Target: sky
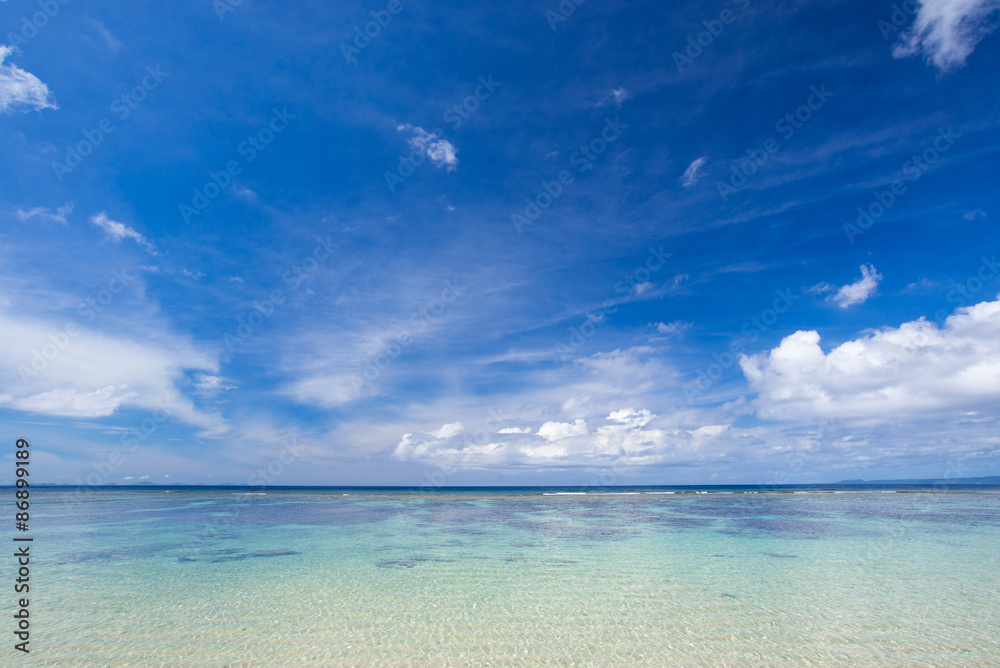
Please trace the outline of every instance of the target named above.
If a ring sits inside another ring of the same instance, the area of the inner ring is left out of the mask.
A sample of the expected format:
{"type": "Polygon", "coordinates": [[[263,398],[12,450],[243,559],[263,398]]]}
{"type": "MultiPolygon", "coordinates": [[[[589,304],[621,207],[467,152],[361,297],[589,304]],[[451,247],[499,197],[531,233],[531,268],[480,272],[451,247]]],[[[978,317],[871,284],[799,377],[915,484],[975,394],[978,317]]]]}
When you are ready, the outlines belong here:
{"type": "Polygon", "coordinates": [[[625,2],[550,1],[493,3],[186,1],[171,4],[6,0],[0,7],[0,417],[11,461],[16,437],[31,440],[33,480],[75,484],[456,485],[761,484],[1000,475],[1000,196],[996,187],[1000,153],[1000,4],[997,0],[625,2]]]}

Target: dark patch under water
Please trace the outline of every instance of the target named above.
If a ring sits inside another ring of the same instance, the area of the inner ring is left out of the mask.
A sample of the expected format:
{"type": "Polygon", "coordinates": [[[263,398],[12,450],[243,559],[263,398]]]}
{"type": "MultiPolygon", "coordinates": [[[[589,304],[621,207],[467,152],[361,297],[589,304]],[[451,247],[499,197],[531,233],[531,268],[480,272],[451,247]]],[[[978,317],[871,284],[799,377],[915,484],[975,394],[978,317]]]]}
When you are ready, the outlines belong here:
{"type": "MultiPolygon", "coordinates": [[[[251,558],[263,558],[294,555],[301,554],[297,551],[288,549],[265,549],[253,551],[248,553],[239,549],[215,550],[209,553],[216,555],[206,560],[210,563],[219,563],[233,561],[240,561],[251,558]]],[[[177,562],[184,563],[204,560],[198,558],[184,555],[177,558],[177,562]]]]}
{"type": "Polygon", "coordinates": [[[443,563],[453,563],[457,561],[456,559],[424,556],[414,556],[402,559],[382,560],[374,563],[377,568],[412,568],[420,563],[432,562],[443,563]]]}

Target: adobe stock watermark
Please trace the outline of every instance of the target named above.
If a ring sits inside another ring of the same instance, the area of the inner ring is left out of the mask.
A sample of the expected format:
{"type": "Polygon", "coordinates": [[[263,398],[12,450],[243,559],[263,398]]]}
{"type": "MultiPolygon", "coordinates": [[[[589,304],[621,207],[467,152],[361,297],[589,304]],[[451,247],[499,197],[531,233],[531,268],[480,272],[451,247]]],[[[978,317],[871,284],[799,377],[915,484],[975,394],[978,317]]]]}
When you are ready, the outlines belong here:
{"type": "Polygon", "coordinates": [[[448,308],[464,293],[464,288],[459,285],[459,280],[457,278],[450,280],[444,279],[444,287],[437,298],[414,311],[407,320],[409,328],[399,335],[373,358],[362,363],[363,368],[360,374],[351,375],[350,380],[356,392],[360,392],[362,388],[376,380],[414,341],[415,336],[427,330],[434,321],[444,316],[448,308]]]}
{"type": "MultiPolygon", "coordinates": [[[[232,335],[226,334],[222,340],[230,353],[234,353],[238,345],[246,343],[263,324],[270,319],[280,305],[285,303],[286,293],[280,288],[275,288],[261,301],[252,302],[250,311],[237,318],[237,325],[232,335]]],[[[289,294],[295,291],[318,270],[320,266],[331,258],[336,247],[329,237],[317,237],[317,245],[310,254],[300,262],[294,264],[281,275],[283,283],[288,286],[289,294]]]]}
{"type": "Polygon", "coordinates": [[[23,364],[17,368],[23,385],[27,385],[49,366],[70,344],[72,339],[79,335],[81,330],[81,321],[88,324],[93,322],[135,278],[130,272],[130,267],[123,267],[119,270],[113,271],[105,286],[79,304],[76,310],[78,318],[65,323],[61,329],[49,334],[47,343],[31,350],[30,367],[23,364]]]}
{"type": "MultiPolygon", "coordinates": [[[[83,478],[77,477],[73,484],[82,488],[107,485],[116,471],[126,463],[129,456],[133,454],[153,435],[158,431],[159,427],[170,419],[174,415],[176,408],[168,396],[161,396],[155,400],[156,407],[149,416],[143,419],[120,437],[120,443],[123,449],[115,450],[99,461],[93,461],[89,464],[94,470],[90,472],[83,478]]],[[[80,498],[85,492],[77,490],[71,493],[72,497],[80,498]]]]}
{"type": "MultiPolygon", "coordinates": [[[[726,8],[720,11],[718,18],[702,21],[705,30],[696,33],[693,37],[689,34],[687,38],[687,45],[682,52],[674,51],[672,57],[677,70],[681,73],[705,52],[705,50],[712,46],[718,38],[724,36],[726,27],[736,22],[737,14],[733,10],[726,8]]],[[[750,6],[750,0],[731,0],[741,14],[750,6]]]]}
{"type": "Polygon", "coordinates": [[[586,2],[586,0],[561,0],[555,10],[546,10],[545,17],[551,29],[555,31],[559,23],[564,22],[575,12],[577,8],[586,2]]]}
{"type": "Polygon", "coordinates": [[[709,390],[722,376],[728,370],[737,364],[739,356],[744,352],[746,343],[754,343],[778,321],[780,316],[788,311],[801,297],[792,293],[789,288],[775,290],[776,297],[771,306],[744,322],[740,329],[741,336],[732,341],[728,349],[721,354],[714,351],[712,355],[715,361],[697,372],[695,379],[684,385],[683,392],[686,399],[689,404],[709,390]]]}
{"type": "MultiPolygon", "coordinates": [[[[974,301],[977,294],[1000,275],[1000,266],[997,262],[996,253],[989,258],[984,255],[980,259],[980,265],[977,271],[967,277],[965,281],[947,293],[946,299],[949,304],[954,304],[956,309],[966,306],[974,301]]],[[[940,325],[946,322],[949,313],[943,309],[939,309],[935,314],[935,321],[940,325]]]]}
{"type": "MultiPolygon", "coordinates": [[[[242,172],[243,167],[238,159],[228,160],[222,172],[209,171],[207,182],[200,188],[193,188],[193,196],[190,204],[184,203],[179,204],[179,213],[185,223],[190,223],[191,217],[202,213],[214,199],[220,195],[223,189],[231,183],[233,178],[242,172]]],[[[272,115],[266,125],[237,145],[236,152],[246,164],[252,163],[265,148],[274,141],[275,137],[287,128],[290,120],[296,119],[297,115],[288,113],[287,107],[283,107],[280,111],[276,108],[272,109],[272,115]]]]}
{"type": "MultiPolygon", "coordinates": [[[[912,523],[896,521],[892,524],[892,528],[878,540],[865,541],[867,548],[863,554],[858,557],[859,563],[858,567],[863,569],[868,567],[869,563],[876,561],[880,562],[889,557],[894,557],[898,549],[898,542],[906,539],[913,530],[912,523]],[[895,543],[885,538],[892,538],[895,543]]],[[[946,468],[942,477],[931,484],[933,491],[940,494],[949,492],[955,484],[954,480],[963,477],[969,472],[964,462],[965,457],[957,456],[945,460],[946,468]]],[[[933,510],[936,500],[934,494],[913,494],[908,497],[908,505],[911,510],[918,509],[920,513],[927,513],[933,510]]]]}
{"type": "MultiPolygon", "coordinates": [[[[747,149],[747,157],[741,159],[731,165],[731,172],[728,182],[717,181],[717,189],[724,203],[731,196],[747,185],[757,172],[761,168],[768,162],[769,158],[780,150],[781,146],[774,137],[768,137],[759,147],[747,149]]],[[[810,93],[804,103],[791,112],[785,114],[775,122],[774,128],[781,136],[784,141],[788,141],[813,118],[814,113],[823,107],[834,94],[825,88],[825,84],[821,84],[818,88],[814,85],[810,87],[810,93]]]]}
{"type": "MultiPolygon", "coordinates": [[[[569,170],[561,170],[552,181],[542,181],[534,196],[526,196],[523,210],[513,212],[510,217],[517,233],[521,234],[525,226],[530,225],[563,194],[564,188],[574,183],[575,177],[569,170]]],[[[613,121],[609,118],[605,118],[605,125],[599,134],[586,143],[578,147],[570,156],[570,162],[581,174],[591,169],[597,160],[608,148],[613,143],[619,139],[628,125],[620,122],[620,117],[616,117],[613,121]]]]}
{"type": "MultiPolygon", "coordinates": [[[[586,314],[585,320],[577,327],[568,327],[570,334],[565,343],[560,342],[556,344],[555,351],[560,360],[565,361],[571,359],[609,320],[609,316],[618,312],[620,302],[613,299],[607,299],[602,304],[601,308],[586,314]]],[[[649,253],[644,263],[626,274],[614,286],[615,293],[627,298],[635,294],[636,287],[647,284],[653,274],[664,267],[668,258],[672,257],[674,253],[664,253],[662,245],[658,248],[649,247],[649,253]]]]}
{"type": "Polygon", "coordinates": [[[881,18],[875,23],[885,41],[889,41],[890,37],[893,37],[893,33],[897,33],[910,22],[920,9],[920,4],[919,0],[904,0],[898,4],[894,3],[891,7],[892,11],[887,19],[881,18]]]}
{"type": "MultiPolygon", "coordinates": [[[[443,113],[442,120],[455,131],[479,109],[482,103],[491,98],[495,91],[501,86],[502,82],[494,81],[492,73],[484,77],[479,75],[477,84],[472,93],[450,107],[443,113]]],[[[428,160],[427,147],[443,139],[445,135],[444,129],[438,127],[426,136],[422,145],[416,146],[411,145],[411,150],[407,155],[398,155],[398,165],[394,171],[384,171],[384,177],[387,186],[391,192],[413,175],[418,167],[428,160]]]]}
{"type": "MultiPolygon", "coordinates": [[[[103,117],[94,128],[81,130],[84,138],[75,144],[66,146],[66,153],[63,162],[53,161],[51,166],[58,181],[62,182],[65,175],[70,173],[80,166],[85,158],[93,153],[96,147],[102,143],[116,128],[115,121],[110,117],[103,117]]],[[[160,70],[160,65],[145,67],[146,75],[131,89],[113,100],[109,105],[109,109],[119,122],[127,119],[142,101],[146,100],[149,93],[156,89],[169,74],[160,70]]]]}
{"type": "Polygon", "coordinates": [[[372,40],[376,37],[391,23],[393,16],[402,12],[403,6],[400,0],[389,0],[384,9],[370,11],[373,20],[364,24],[363,29],[359,26],[354,26],[354,35],[350,44],[344,40],[339,45],[346,61],[350,63],[358,63],[357,56],[371,44],[372,40]]]}
{"type": "Polygon", "coordinates": [[[23,47],[39,33],[60,11],[60,7],[69,4],[70,0],[38,0],[37,5],[40,10],[30,15],[23,16],[21,20],[21,27],[19,32],[8,32],[5,41],[7,45],[17,48],[23,47]]]}
{"type": "Polygon", "coordinates": [[[213,7],[220,21],[223,21],[228,13],[235,11],[236,7],[240,6],[243,2],[243,0],[213,0],[213,7]]]}
{"type": "Polygon", "coordinates": [[[294,438],[284,444],[278,455],[264,466],[259,468],[247,478],[248,485],[262,488],[274,483],[284,472],[286,467],[300,459],[304,447],[297,444],[294,438]]]}
{"type": "Polygon", "coordinates": [[[792,476],[801,473],[804,466],[821,453],[824,447],[824,443],[827,443],[837,435],[839,425],[837,419],[825,418],[818,418],[815,424],[815,429],[805,438],[798,440],[784,455],[784,468],[772,471],[770,483],[758,485],[763,491],[772,491],[775,485],[785,485],[790,484],[792,476]]]}
{"type": "Polygon", "coordinates": [[[900,177],[895,180],[884,190],[876,190],[872,192],[872,201],[866,206],[858,208],[858,218],[854,224],[848,223],[843,225],[844,233],[851,244],[879,221],[907,190],[906,180],[912,183],[917,181],[943,158],[961,135],[948,126],[947,130],[939,127],[931,145],[918,154],[915,154],[903,164],[900,177]]]}

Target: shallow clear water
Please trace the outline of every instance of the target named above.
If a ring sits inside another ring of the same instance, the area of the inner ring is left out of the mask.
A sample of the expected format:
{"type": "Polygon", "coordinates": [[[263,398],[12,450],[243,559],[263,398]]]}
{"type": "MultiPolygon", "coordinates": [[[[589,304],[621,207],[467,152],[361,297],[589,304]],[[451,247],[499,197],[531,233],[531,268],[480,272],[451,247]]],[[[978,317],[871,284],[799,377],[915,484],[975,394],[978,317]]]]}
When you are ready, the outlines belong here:
{"type": "MultiPolygon", "coordinates": [[[[589,494],[560,496],[535,490],[422,493],[332,490],[276,491],[250,495],[227,490],[111,490],[79,495],[56,490],[36,490],[33,498],[32,653],[11,662],[42,666],[364,666],[368,665],[823,666],[1000,666],[1000,489],[930,493],[589,494]]],[[[11,583],[14,566],[7,559],[5,579],[11,583]]]]}

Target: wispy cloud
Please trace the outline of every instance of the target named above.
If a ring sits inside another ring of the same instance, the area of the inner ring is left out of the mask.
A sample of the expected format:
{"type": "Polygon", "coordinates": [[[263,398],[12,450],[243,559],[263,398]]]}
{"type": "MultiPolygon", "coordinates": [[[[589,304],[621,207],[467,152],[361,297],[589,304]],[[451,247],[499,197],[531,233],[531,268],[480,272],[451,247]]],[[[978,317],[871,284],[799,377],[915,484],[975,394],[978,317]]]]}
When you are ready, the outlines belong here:
{"type": "Polygon", "coordinates": [[[90,218],[90,222],[104,231],[107,236],[117,243],[123,239],[131,239],[150,253],[154,255],[159,254],[155,246],[142,235],[123,223],[112,220],[108,218],[105,212],[101,212],[90,218]]]}
{"type": "Polygon", "coordinates": [[[861,266],[862,278],[855,282],[841,287],[835,294],[828,298],[843,309],[853,305],[863,303],[875,292],[882,278],[871,264],[861,266]]]}
{"type": "Polygon", "coordinates": [[[410,148],[423,154],[437,167],[444,167],[449,171],[455,170],[459,162],[457,155],[457,149],[448,141],[428,132],[422,128],[408,124],[396,126],[399,132],[410,131],[415,135],[408,140],[410,148]]]}
{"type": "Polygon", "coordinates": [[[89,22],[104,42],[108,49],[112,52],[116,52],[124,48],[124,44],[114,35],[110,32],[102,22],[95,20],[90,20],[89,22]]]}
{"type": "Polygon", "coordinates": [[[700,171],[707,161],[707,157],[703,156],[698,158],[691,162],[683,174],[682,179],[682,185],[686,188],[691,187],[696,184],[700,177],[700,171]]]}
{"type": "Polygon", "coordinates": [[[57,319],[42,320],[4,310],[0,315],[0,384],[0,405],[35,414],[84,418],[106,417],[126,408],[161,409],[178,419],[212,433],[220,433],[226,429],[224,420],[216,414],[199,410],[182,390],[187,372],[200,371],[215,374],[219,365],[212,353],[198,349],[183,336],[174,335],[161,329],[145,331],[133,337],[117,332],[108,335],[78,325],[72,338],[63,332],[57,319]],[[59,342],[46,351],[41,342],[59,342]]]}
{"type": "Polygon", "coordinates": [[[596,108],[608,107],[613,105],[617,108],[621,108],[622,104],[633,97],[632,93],[623,87],[619,87],[611,91],[592,106],[596,108]]]}
{"type": "Polygon", "coordinates": [[[5,45],[0,45],[0,112],[19,111],[37,111],[48,108],[59,109],[51,92],[45,84],[32,74],[23,70],[12,64],[3,64],[7,57],[13,53],[13,48],[5,45]]]}
{"type": "Polygon", "coordinates": [[[68,217],[72,212],[74,206],[74,202],[69,202],[53,211],[44,207],[36,207],[27,210],[19,209],[15,212],[18,218],[22,223],[32,218],[38,218],[66,225],[68,217]]]}
{"type": "Polygon", "coordinates": [[[922,0],[914,23],[901,39],[893,51],[894,57],[901,58],[923,53],[926,60],[945,72],[962,67],[981,39],[993,29],[992,14],[1000,8],[1000,0],[922,0]]]}

